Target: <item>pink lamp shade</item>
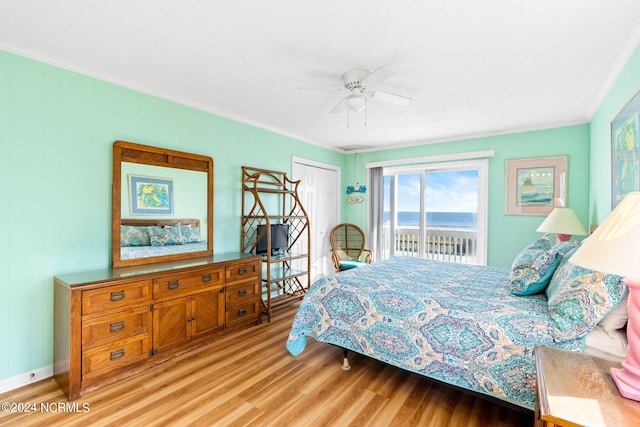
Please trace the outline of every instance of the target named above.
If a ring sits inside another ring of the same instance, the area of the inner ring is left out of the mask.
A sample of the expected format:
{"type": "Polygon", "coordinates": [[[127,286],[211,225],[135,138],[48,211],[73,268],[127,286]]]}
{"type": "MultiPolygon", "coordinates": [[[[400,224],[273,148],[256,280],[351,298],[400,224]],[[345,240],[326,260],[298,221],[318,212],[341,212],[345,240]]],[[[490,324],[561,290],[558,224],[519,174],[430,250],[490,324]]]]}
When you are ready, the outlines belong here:
{"type": "Polygon", "coordinates": [[[536,230],[537,232],[551,233],[556,234],[557,243],[558,242],[569,240],[572,235],[587,235],[586,230],[572,208],[556,207],[536,230]]]}
{"type": "Polygon", "coordinates": [[[625,285],[629,288],[628,307],[629,318],[627,326],[627,334],[628,346],[625,359],[622,363],[622,369],[611,368],[611,375],[622,396],[640,401],[640,252],[637,247],[640,242],[640,192],[634,192],[628,194],[596,230],[581,246],[569,261],[581,267],[616,275],[623,276],[625,285]]]}

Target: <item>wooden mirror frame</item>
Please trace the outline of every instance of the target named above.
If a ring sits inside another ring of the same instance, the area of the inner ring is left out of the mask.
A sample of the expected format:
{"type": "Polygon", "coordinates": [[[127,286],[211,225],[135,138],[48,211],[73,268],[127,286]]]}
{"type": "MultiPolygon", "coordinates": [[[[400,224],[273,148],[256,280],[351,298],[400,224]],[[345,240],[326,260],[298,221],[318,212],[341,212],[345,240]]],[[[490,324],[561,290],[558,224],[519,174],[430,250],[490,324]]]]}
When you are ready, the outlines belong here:
{"type": "Polygon", "coordinates": [[[123,141],[115,141],[113,145],[112,218],[112,264],[113,268],[148,264],[207,256],[213,255],[213,161],[211,157],[182,152],[123,141]],[[127,162],[198,171],[207,173],[207,250],[203,251],[121,260],[121,232],[122,217],[121,213],[122,195],[122,162],[127,162]]]}

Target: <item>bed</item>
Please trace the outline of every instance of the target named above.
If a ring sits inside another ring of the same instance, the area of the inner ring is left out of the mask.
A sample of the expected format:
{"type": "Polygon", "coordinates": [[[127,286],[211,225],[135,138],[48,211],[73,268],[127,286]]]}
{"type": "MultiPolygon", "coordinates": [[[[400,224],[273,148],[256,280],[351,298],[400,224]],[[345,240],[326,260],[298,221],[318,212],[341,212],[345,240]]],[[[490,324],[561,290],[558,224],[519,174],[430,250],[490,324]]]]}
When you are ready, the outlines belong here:
{"type": "Polygon", "coordinates": [[[200,221],[196,219],[173,219],[169,220],[147,219],[121,219],[121,251],[120,256],[122,260],[178,254],[204,251],[208,250],[207,241],[201,237],[200,221]]]}
{"type": "MultiPolygon", "coordinates": [[[[546,345],[573,351],[585,351],[588,333],[605,325],[605,320],[621,309],[626,290],[619,277],[581,269],[567,261],[580,244],[550,245],[546,236],[524,249],[511,268],[477,266],[405,257],[394,257],[320,279],[308,291],[297,310],[286,346],[294,357],[303,351],[308,337],[368,356],[392,365],[523,408],[533,409],[535,404],[535,366],[533,350],[536,345],[546,345]],[[523,275],[529,283],[537,277],[546,284],[521,287],[523,275]]],[[[624,312],[606,330],[620,333],[621,322],[626,320],[624,312]]]]}

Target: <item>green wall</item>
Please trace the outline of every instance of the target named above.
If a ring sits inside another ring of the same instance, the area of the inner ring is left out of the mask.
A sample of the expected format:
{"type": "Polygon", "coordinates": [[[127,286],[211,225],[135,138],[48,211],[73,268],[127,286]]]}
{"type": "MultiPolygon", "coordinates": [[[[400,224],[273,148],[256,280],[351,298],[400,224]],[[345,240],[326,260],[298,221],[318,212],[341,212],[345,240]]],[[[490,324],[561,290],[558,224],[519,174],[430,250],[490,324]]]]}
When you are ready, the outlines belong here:
{"type": "MultiPolygon", "coordinates": [[[[386,160],[469,152],[494,149],[496,155],[489,159],[488,230],[488,264],[506,267],[510,266],[516,254],[532,241],[541,235],[535,231],[544,218],[539,216],[504,216],[505,204],[505,161],[509,159],[566,155],[568,159],[568,171],[567,206],[573,208],[585,226],[588,218],[589,125],[579,125],[538,131],[419,146],[408,148],[380,151],[353,155],[347,162],[349,170],[360,170],[360,176],[354,177],[365,183],[366,172],[364,168],[366,163],[386,160]]],[[[366,225],[366,206],[362,205],[346,205],[343,210],[347,220],[362,225],[366,225]]]]}
{"type": "Polygon", "coordinates": [[[640,44],[632,54],[597,111],[592,120],[590,130],[590,145],[592,161],[590,165],[590,192],[589,213],[591,223],[598,224],[602,222],[611,211],[611,123],[614,118],[627,103],[640,89],[640,44]]]}
{"type": "Polygon", "coordinates": [[[0,380],[52,364],[53,276],[64,273],[108,267],[110,263],[111,185],[111,144],[117,139],[208,155],[214,158],[215,211],[214,224],[215,237],[214,248],[217,253],[238,251],[240,246],[241,166],[246,165],[269,169],[290,171],[292,156],[311,159],[344,168],[345,155],[168,101],[5,52],[0,51],[0,181],[5,185],[0,206],[0,221],[5,227],[0,244],[0,319],[1,323],[0,380]]]}

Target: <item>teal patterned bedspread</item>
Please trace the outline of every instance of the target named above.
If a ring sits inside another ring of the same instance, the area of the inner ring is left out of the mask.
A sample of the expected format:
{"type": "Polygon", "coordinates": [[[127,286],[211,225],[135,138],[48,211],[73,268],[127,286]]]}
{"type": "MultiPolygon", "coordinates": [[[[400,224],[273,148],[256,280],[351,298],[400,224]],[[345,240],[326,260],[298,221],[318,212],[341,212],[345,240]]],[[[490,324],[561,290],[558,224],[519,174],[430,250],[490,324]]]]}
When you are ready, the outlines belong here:
{"type": "Polygon", "coordinates": [[[533,350],[539,344],[577,351],[584,350],[584,338],[561,343],[554,342],[550,333],[553,321],[548,312],[547,300],[544,294],[521,297],[510,295],[509,270],[504,268],[468,265],[405,257],[394,257],[324,278],[315,283],[306,294],[295,317],[287,344],[288,351],[295,356],[303,352],[308,337],[366,355],[395,366],[466,389],[489,395],[532,410],[535,404],[535,365],[533,350]]]}
{"type": "Polygon", "coordinates": [[[172,255],[192,252],[207,251],[208,247],[206,240],[201,242],[176,245],[146,246],[139,246],[121,247],[121,260],[125,260],[139,258],[143,258],[157,256],[172,255]]]}

